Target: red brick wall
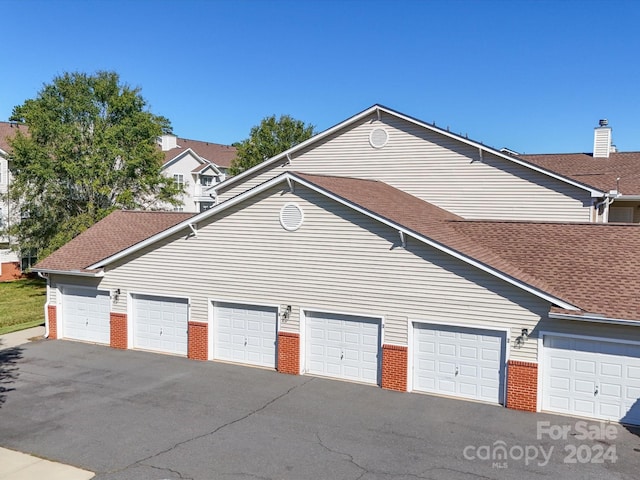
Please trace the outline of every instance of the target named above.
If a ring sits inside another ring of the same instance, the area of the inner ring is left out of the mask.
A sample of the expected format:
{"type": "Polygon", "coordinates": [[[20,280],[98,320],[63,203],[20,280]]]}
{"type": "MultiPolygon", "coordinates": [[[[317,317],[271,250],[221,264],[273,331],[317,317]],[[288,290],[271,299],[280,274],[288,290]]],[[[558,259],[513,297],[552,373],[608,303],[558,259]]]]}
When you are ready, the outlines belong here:
{"type": "Polygon", "coordinates": [[[401,391],[407,391],[408,359],[408,347],[404,346],[388,345],[384,344],[382,348],[382,378],[381,387],[387,389],[401,391]]]}
{"type": "Polygon", "coordinates": [[[49,334],[48,338],[53,339],[58,339],[57,332],[57,313],[55,305],[48,305],[48,320],[49,334]]]}
{"type": "Polygon", "coordinates": [[[14,280],[22,277],[22,273],[20,270],[20,262],[7,262],[1,264],[0,282],[14,280]]]}
{"type": "Polygon", "coordinates": [[[190,321],[188,324],[188,358],[198,360],[208,360],[208,324],[204,322],[194,322],[190,321]]]}
{"type": "Polygon", "coordinates": [[[300,355],[299,334],[287,332],[278,332],[278,345],[277,370],[282,373],[298,375],[300,371],[300,355]]]}
{"type": "Polygon", "coordinates": [[[537,391],[538,365],[534,363],[510,360],[508,364],[507,395],[507,407],[513,409],[535,412],[537,405],[537,391]]]}
{"type": "Polygon", "coordinates": [[[128,347],[127,318],[126,314],[110,312],[110,345],[112,348],[127,349],[128,347]]]}

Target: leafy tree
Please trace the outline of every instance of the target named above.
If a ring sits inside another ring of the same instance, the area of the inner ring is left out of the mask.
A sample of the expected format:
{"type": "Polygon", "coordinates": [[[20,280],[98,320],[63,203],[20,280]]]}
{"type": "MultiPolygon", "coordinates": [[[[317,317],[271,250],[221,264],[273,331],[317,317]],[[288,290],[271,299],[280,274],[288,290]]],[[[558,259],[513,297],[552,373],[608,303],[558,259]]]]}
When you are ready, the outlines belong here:
{"type": "Polygon", "coordinates": [[[264,118],[259,125],[255,126],[251,129],[249,138],[233,145],[237,148],[237,155],[230,167],[230,174],[236,175],[312,137],[315,133],[313,125],[307,125],[303,122],[295,119],[288,115],[282,115],[278,119],[273,115],[264,118]]]}
{"type": "Polygon", "coordinates": [[[167,204],[176,205],[181,190],[174,182],[161,174],[162,154],[156,144],[156,137],[171,131],[168,119],[150,113],[139,89],[121,84],[115,72],[98,72],[92,76],[82,73],[65,73],[44,86],[37,96],[14,108],[11,120],[27,124],[28,134],[19,132],[10,142],[12,149],[9,159],[13,180],[8,193],[10,200],[20,208],[22,220],[11,225],[9,231],[22,251],[44,257],[116,209],[157,208],[167,204]]]}

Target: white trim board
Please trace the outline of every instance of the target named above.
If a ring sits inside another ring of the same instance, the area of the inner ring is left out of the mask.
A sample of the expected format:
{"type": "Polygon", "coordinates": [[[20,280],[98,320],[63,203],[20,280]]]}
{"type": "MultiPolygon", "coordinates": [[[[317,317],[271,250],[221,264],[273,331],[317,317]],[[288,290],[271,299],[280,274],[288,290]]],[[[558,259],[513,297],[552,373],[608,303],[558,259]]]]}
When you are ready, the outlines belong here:
{"type": "Polygon", "coordinates": [[[313,191],[333,200],[415,239],[496,277],[544,300],[564,309],[579,311],[576,306],[516,279],[498,270],[460,253],[442,244],[415,232],[399,224],[380,216],[323,189],[291,172],[283,172],[283,173],[241,194],[211,208],[149,238],[118,253],[104,259],[86,268],[95,269],[103,267],[184,229],[190,229],[189,225],[197,223],[265,191],[279,184],[294,181],[308,188],[313,191]]]}
{"type": "Polygon", "coordinates": [[[517,164],[529,169],[589,192],[592,198],[597,198],[605,196],[605,192],[590,187],[521,159],[508,155],[497,150],[448,131],[426,123],[378,104],[376,104],[303,142],[217,185],[210,187],[216,192],[234,184],[260,170],[281,160],[288,162],[291,155],[351,124],[375,114],[379,115],[381,111],[387,114],[406,121],[420,127],[445,136],[478,149],[480,152],[484,151],[500,158],[517,164]]]}

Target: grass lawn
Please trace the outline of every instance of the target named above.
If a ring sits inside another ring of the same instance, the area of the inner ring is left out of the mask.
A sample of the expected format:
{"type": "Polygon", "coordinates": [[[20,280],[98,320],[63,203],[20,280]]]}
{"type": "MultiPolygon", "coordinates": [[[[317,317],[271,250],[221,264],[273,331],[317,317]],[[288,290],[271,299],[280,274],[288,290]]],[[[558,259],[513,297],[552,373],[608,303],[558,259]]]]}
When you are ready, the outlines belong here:
{"type": "Polygon", "coordinates": [[[36,326],[44,323],[44,304],[46,300],[46,282],[41,279],[23,279],[19,280],[0,283],[0,335],[36,326]]]}

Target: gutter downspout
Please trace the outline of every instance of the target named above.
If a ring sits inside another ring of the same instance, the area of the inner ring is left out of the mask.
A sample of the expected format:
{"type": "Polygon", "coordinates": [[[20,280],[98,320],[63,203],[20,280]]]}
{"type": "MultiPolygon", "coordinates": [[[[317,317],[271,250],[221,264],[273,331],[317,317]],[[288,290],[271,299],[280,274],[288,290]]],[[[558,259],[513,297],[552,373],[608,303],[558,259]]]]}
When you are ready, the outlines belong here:
{"type": "Polygon", "coordinates": [[[613,191],[608,194],[606,194],[602,201],[594,203],[595,220],[597,220],[598,210],[603,204],[605,208],[602,215],[602,223],[608,223],[609,212],[609,208],[611,204],[615,201],[615,199],[621,196],[617,191],[613,191]]]}
{"type": "Polygon", "coordinates": [[[38,272],[38,276],[42,278],[46,279],[47,283],[46,288],[46,301],[44,305],[45,330],[44,334],[44,338],[49,338],[49,323],[48,308],[50,304],[50,280],[49,275],[38,272]]]}

